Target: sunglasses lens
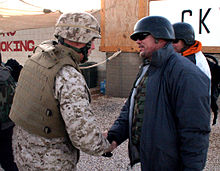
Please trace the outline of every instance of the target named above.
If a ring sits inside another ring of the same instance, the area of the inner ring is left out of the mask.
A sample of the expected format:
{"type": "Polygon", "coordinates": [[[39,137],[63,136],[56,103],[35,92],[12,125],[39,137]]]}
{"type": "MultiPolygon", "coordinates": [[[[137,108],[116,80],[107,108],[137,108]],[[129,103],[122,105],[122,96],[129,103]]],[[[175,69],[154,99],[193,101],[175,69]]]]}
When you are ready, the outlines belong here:
{"type": "Polygon", "coordinates": [[[174,43],[178,43],[179,41],[180,40],[176,39],[172,42],[174,43]]]}
{"type": "Polygon", "coordinates": [[[140,33],[142,34],[138,34],[136,37],[136,38],[135,42],[137,40],[141,40],[140,41],[145,39],[149,34],[147,33],[140,33]]]}

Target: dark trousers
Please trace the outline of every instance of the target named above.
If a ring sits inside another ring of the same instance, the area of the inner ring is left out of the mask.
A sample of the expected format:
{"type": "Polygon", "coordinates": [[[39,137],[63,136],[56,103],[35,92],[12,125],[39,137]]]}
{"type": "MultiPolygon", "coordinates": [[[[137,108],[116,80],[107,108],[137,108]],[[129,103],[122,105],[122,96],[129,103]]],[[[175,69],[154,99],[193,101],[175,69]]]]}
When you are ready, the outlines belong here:
{"type": "Polygon", "coordinates": [[[0,163],[2,167],[5,171],[18,171],[18,169],[16,163],[15,164],[13,155],[12,146],[12,139],[13,127],[11,127],[9,128],[4,130],[0,130],[0,163]]]}

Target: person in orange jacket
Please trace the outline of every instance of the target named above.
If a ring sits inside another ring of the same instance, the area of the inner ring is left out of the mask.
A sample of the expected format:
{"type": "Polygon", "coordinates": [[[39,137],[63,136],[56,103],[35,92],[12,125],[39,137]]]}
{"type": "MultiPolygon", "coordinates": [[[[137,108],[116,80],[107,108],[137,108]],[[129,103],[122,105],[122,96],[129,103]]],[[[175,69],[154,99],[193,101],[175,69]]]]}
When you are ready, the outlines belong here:
{"type": "Polygon", "coordinates": [[[173,26],[175,34],[175,38],[176,38],[173,42],[173,46],[176,52],[183,54],[181,55],[187,58],[199,67],[209,78],[211,81],[211,74],[209,66],[205,56],[204,55],[201,51],[202,49],[202,43],[199,41],[195,40],[195,35],[193,27],[189,24],[184,22],[180,22],[173,24],[173,26]]]}

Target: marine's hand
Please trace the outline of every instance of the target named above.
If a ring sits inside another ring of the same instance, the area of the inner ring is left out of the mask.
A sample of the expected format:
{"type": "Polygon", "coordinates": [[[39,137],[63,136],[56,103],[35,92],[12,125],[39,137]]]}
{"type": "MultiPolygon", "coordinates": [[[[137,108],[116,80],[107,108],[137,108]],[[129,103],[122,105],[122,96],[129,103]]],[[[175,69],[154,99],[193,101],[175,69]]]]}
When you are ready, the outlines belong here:
{"type": "Polygon", "coordinates": [[[108,135],[108,130],[104,131],[102,134],[106,139],[108,135]]]}

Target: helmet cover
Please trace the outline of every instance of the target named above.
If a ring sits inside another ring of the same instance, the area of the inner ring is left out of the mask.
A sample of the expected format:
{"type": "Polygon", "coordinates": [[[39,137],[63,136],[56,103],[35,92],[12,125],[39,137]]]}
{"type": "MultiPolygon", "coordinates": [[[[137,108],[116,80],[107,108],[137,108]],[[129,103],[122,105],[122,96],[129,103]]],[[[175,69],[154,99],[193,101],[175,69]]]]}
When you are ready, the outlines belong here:
{"type": "Polygon", "coordinates": [[[56,24],[54,36],[56,37],[60,37],[59,36],[65,39],[75,42],[83,43],[87,43],[93,39],[94,38],[101,38],[100,33],[100,27],[98,22],[96,18],[90,14],[85,12],[81,13],[66,13],[61,15],[58,20],[56,24]]]}

